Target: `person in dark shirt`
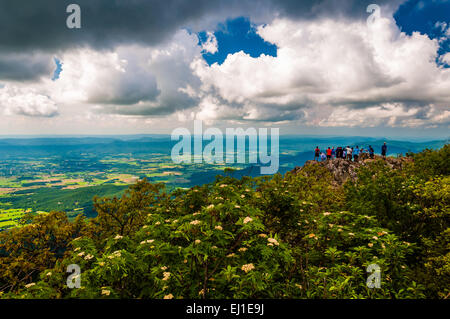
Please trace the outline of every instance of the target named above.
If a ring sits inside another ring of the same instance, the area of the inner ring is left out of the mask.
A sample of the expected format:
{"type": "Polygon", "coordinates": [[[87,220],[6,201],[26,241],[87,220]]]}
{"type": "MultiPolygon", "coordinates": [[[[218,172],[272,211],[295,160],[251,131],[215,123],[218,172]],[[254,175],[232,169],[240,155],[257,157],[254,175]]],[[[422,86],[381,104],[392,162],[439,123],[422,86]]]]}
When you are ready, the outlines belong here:
{"type": "Polygon", "coordinates": [[[387,147],[386,142],[385,141],[381,149],[381,154],[385,160],[386,157],[387,149],[387,147]]]}
{"type": "Polygon", "coordinates": [[[374,157],[374,150],[370,144],[369,147],[369,154],[371,159],[375,158],[374,157]]]}

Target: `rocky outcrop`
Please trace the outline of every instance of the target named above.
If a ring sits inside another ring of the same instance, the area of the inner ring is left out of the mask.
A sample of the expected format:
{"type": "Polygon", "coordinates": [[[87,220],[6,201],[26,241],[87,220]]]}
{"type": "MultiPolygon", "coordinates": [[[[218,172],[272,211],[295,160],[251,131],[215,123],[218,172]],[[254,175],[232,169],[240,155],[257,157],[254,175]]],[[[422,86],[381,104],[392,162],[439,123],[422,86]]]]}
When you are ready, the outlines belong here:
{"type": "Polygon", "coordinates": [[[392,169],[401,169],[404,163],[411,160],[410,158],[404,157],[397,158],[389,157],[385,159],[376,155],[374,159],[363,159],[357,162],[351,161],[344,159],[334,159],[322,161],[320,162],[311,160],[306,162],[303,167],[297,167],[291,172],[295,174],[303,170],[305,166],[312,165],[319,165],[326,168],[331,172],[335,179],[336,183],[341,184],[345,183],[349,178],[353,180],[357,180],[357,171],[359,167],[367,165],[371,162],[379,160],[383,161],[386,165],[392,169]]]}

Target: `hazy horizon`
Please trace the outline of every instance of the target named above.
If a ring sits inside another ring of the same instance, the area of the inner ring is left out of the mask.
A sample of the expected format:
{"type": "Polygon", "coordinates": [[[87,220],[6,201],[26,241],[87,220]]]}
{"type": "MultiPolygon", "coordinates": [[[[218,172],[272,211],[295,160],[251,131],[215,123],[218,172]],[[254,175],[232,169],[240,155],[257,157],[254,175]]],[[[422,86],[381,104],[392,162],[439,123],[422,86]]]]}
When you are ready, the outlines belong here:
{"type": "MultiPolygon", "coordinates": [[[[423,142],[432,141],[447,141],[450,139],[450,135],[446,136],[375,136],[353,135],[333,135],[325,134],[321,135],[307,134],[279,134],[280,138],[315,138],[324,139],[328,138],[332,139],[343,138],[362,138],[382,140],[417,141],[423,142]]],[[[108,138],[119,138],[124,137],[128,138],[137,137],[135,138],[144,137],[166,137],[170,138],[171,134],[160,133],[156,134],[152,133],[146,134],[18,134],[12,135],[0,134],[0,139],[14,139],[27,138],[31,139],[36,138],[108,138]]]]}

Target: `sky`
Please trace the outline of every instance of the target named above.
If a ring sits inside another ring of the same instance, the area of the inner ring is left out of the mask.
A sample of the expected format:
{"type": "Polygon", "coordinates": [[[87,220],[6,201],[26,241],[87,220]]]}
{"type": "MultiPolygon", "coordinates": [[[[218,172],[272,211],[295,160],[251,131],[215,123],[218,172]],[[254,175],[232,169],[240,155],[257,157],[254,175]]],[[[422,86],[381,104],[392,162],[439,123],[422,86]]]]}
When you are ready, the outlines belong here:
{"type": "Polygon", "coordinates": [[[0,135],[68,135],[169,134],[176,128],[185,127],[191,130],[195,119],[204,120],[204,126],[221,128],[271,127],[279,128],[281,134],[340,135],[448,138],[450,122],[450,0],[304,0],[133,0],[49,0],[33,1],[24,6],[18,1],[0,0],[0,135]],[[65,11],[70,3],[77,3],[81,10],[81,28],[67,28],[66,21],[71,14],[65,11]],[[367,10],[371,3],[378,5],[379,11],[367,10]]]}

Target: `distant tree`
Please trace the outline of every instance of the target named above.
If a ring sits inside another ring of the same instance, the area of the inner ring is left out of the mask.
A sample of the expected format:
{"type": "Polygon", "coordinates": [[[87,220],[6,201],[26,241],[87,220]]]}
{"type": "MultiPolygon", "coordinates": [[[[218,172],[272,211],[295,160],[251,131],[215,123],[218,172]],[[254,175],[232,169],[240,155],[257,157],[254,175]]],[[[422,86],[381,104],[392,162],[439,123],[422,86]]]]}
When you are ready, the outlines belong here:
{"type": "Polygon", "coordinates": [[[48,214],[41,214],[33,216],[28,214],[22,219],[20,227],[16,227],[4,232],[0,232],[0,292],[10,291],[14,290],[20,286],[34,281],[38,276],[40,272],[48,268],[52,268],[57,260],[63,257],[67,249],[70,242],[75,238],[80,235],[85,223],[83,216],[78,216],[73,222],[69,222],[68,218],[64,212],[52,212],[48,214]]]}
{"type": "Polygon", "coordinates": [[[446,144],[445,146],[438,150],[433,150],[427,149],[419,153],[410,155],[414,158],[414,174],[419,175],[424,178],[429,178],[435,175],[450,175],[450,144],[446,144]]]}
{"type": "Polygon", "coordinates": [[[98,237],[98,239],[102,239],[112,235],[126,236],[136,231],[143,225],[147,216],[150,212],[152,206],[161,201],[165,194],[160,192],[165,188],[163,183],[154,184],[149,183],[145,178],[132,185],[125,192],[121,198],[104,198],[94,197],[94,209],[98,214],[96,218],[92,219],[89,226],[93,236],[98,237]]]}

